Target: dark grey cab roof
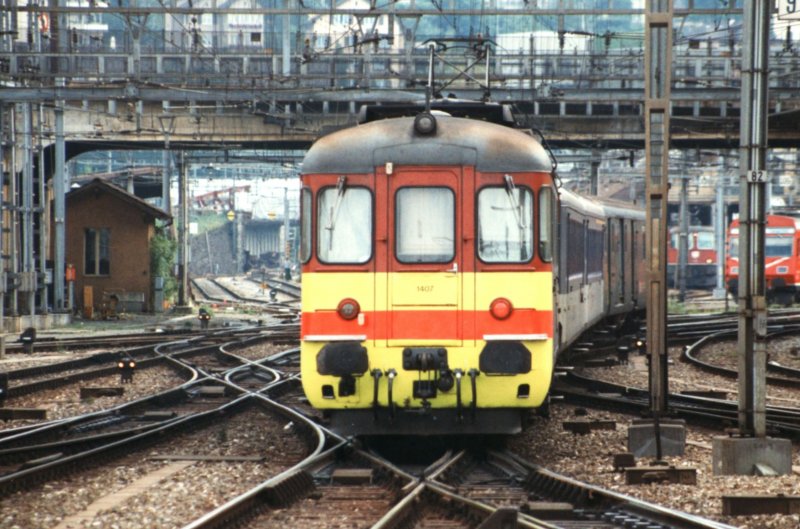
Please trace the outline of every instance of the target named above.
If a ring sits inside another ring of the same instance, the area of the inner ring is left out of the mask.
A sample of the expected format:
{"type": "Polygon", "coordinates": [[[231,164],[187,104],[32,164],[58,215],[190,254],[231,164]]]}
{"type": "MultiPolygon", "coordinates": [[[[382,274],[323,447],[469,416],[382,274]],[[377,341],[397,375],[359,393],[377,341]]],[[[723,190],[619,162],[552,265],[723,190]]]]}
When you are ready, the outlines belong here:
{"type": "Polygon", "coordinates": [[[319,139],[308,152],[303,162],[302,174],[324,173],[371,173],[377,167],[389,162],[398,165],[461,165],[474,166],[481,172],[551,172],[551,162],[547,152],[537,140],[524,132],[488,122],[438,115],[436,132],[431,135],[419,135],[414,130],[414,118],[397,118],[371,122],[332,133],[319,139]]]}

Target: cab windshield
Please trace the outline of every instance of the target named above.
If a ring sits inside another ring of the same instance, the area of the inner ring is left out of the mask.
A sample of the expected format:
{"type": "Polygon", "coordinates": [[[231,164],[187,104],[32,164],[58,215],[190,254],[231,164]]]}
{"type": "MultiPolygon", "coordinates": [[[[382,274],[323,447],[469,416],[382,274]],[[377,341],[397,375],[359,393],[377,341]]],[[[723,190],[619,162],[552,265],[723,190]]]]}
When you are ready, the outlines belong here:
{"type": "Polygon", "coordinates": [[[499,262],[508,263],[529,261],[533,256],[533,199],[531,190],[521,188],[512,188],[493,187],[482,189],[478,194],[478,255],[483,262],[499,262]]]}
{"type": "Polygon", "coordinates": [[[451,261],[455,255],[455,196],[450,188],[438,187],[409,187],[398,189],[396,197],[396,258],[403,263],[443,263],[451,261]]]}
{"type": "Polygon", "coordinates": [[[788,257],[792,256],[792,246],[793,238],[780,236],[779,237],[771,236],[773,237],[768,236],[765,240],[765,251],[766,257],[788,257]]]}
{"type": "Polygon", "coordinates": [[[696,245],[698,250],[713,250],[715,246],[714,235],[712,232],[697,232],[697,240],[696,245]]]}
{"type": "MultiPolygon", "coordinates": [[[[768,236],[765,240],[765,257],[792,257],[793,241],[792,237],[786,237],[768,236]]],[[[736,259],[739,257],[738,238],[731,238],[729,242],[729,257],[736,259]]]]}
{"type": "Polygon", "coordinates": [[[319,193],[317,222],[318,258],[324,263],[339,263],[360,264],[369,261],[372,251],[371,241],[372,231],[372,203],[371,194],[368,189],[359,187],[346,187],[342,185],[335,188],[326,188],[319,193]]]}

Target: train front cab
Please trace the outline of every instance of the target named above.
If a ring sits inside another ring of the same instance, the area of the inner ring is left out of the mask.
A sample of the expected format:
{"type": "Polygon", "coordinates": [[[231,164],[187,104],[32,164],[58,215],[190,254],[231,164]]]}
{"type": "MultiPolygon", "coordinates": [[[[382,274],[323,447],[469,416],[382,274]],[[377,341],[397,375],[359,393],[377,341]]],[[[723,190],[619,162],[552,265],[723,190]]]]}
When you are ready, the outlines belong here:
{"type": "MultiPolygon", "coordinates": [[[[800,297],[800,265],[800,219],[782,215],[768,215],[765,231],[765,274],[768,302],[786,305],[790,305],[800,297]]],[[[735,297],[738,295],[739,265],[739,219],[732,221],[728,231],[728,250],[726,255],[725,280],[729,293],[735,297]]]]}
{"type": "Polygon", "coordinates": [[[334,175],[305,175],[302,195],[303,227],[302,371],[304,388],[311,404],[329,415],[333,428],[344,433],[399,434],[513,433],[519,430],[524,412],[543,403],[549,389],[553,366],[553,295],[552,262],[555,197],[549,173],[506,174],[480,174],[471,167],[395,166],[387,163],[372,174],[334,175]]]}
{"type": "MultiPolygon", "coordinates": [[[[716,286],[717,270],[717,264],[716,245],[713,227],[703,226],[692,226],[689,230],[687,244],[688,253],[687,257],[686,286],[690,288],[708,289],[716,286]]],[[[680,228],[675,227],[670,229],[670,236],[668,250],[668,261],[667,282],[669,288],[677,288],[677,267],[679,259],[680,233],[680,228]]]]}

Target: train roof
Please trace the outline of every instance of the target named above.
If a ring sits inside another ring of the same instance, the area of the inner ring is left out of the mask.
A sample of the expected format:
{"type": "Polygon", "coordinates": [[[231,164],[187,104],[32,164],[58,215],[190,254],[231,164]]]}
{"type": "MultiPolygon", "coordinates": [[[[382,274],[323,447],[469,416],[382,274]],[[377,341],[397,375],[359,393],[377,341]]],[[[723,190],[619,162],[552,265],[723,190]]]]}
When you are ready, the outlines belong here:
{"type": "MultiPolygon", "coordinates": [[[[800,218],[795,216],[779,215],[767,215],[767,227],[788,227],[800,230],[800,218]]],[[[738,218],[732,221],[729,227],[730,232],[733,234],[738,234],[739,220],[738,218]]]]}
{"type": "Polygon", "coordinates": [[[608,199],[580,195],[565,189],[560,189],[559,194],[562,204],[573,208],[581,212],[602,217],[631,218],[633,219],[644,220],[645,216],[644,210],[634,204],[608,199]]]}
{"type": "Polygon", "coordinates": [[[511,127],[517,126],[511,110],[511,105],[492,102],[447,98],[433,99],[428,106],[424,100],[412,102],[392,103],[383,103],[379,105],[363,105],[360,109],[358,117],[358,124],[381,120],[388,118],[413,117],[424,111],[427,106],[434,112],[439,111],[451,116],[489,122],[511,127]]]}
{"type": "Polygon", "coordinates": [[[552,172],[551,157],[537,140],[527,133],[497,124],[476,120],[440,115],[436,115],[437,126],[434,133],[425,135],[414,132],[414,118],[408,117],[392,118],[367,123],[335,132],[321,138],[312,145],[303,162],[302,170],[304,174],[323,173],[371,173],[375,168],[389,162],[398,165],[458,165],[475,166],[479,172],[552,172]]]}

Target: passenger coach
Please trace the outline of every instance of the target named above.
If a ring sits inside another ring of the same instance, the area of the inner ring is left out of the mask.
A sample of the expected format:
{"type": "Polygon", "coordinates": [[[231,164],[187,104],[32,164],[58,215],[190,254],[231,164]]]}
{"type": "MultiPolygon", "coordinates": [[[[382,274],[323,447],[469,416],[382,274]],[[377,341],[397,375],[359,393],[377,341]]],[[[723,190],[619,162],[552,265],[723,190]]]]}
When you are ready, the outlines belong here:
{"type": "MultiPolygon", "coordinates": [[[[641,232],[642,213],[592,202],[563,191],[561,208],[549,154],[530,134],[494,123],[434,113],[373,121],[323,137],[309,150],[302,167],[302,242],[303,278],[301,346],[303,386],[310,403],[330,416],[334,429],[344,433],[375,434],[511,433],[519,430],[524,413],[546,401],[558,349],[608,314],[624,314],[638,306],[634,261],[625,258],[641,232]]],[[[504,107],[493,106],[502,116],[504,107]]]]}

